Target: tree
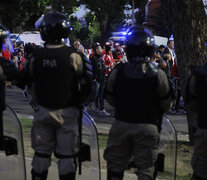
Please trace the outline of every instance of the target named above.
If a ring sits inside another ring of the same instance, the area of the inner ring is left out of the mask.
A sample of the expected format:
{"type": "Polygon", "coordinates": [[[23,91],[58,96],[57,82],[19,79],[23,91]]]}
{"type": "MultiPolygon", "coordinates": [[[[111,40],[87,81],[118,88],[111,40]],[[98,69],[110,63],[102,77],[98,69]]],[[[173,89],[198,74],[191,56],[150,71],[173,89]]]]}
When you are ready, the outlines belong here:
{"type": "MultiPolygon", "coordinates": [[[[163,5],[167,11],[167,17],[166,21],[171,24],[175,42],[175,46],[177,58],[178,68],[182,93],[185,100],[185,90],[188,77],[194,69],[205,61],[206,61],[207,54],[205,46],[205,43],[207,39],[207,17],[205,13],[204,6],[202,0],[163,0],[163,5]]],[[[193,122],[196,117],[194,113],[187,109],[187,117],[189,122],[193,122]]],[[[191,127],[189,125],[189,131],[191,131],[191,127]]]]}
{"type": "Polygon", "coordinates": [[[164,2],[162,4],[162,0],[157,0],[159,1],[151,1],[149,5],[149,10],[148,23],[148,27],[152,30],[153,34],[166,37],[170,37],[172,35],[172,31],[171,24],[166,20],[168,20],[168,16],[167,9],[162,5],[164,2]],[[153,8],[153,3],[156,4],[157,7],[153,8]]]}
{"type": "Polygon", "coordinates": [[[205,13],[204,6],[201,0],[181,0],[183,1],[175,0],[163,0],[163,4],[167,10],[169,19],[165,19],[171,24],[174,37],[175,41],[175,46],[178,62],[179,74],[181,78],[183,89],[186,84],[186,79],[193,70],[199,65],[206,61],[206,55],[205,43],[207,39],[207,17],[205,13]]]}
{"type": "Polygon", "coordinates": [[[124,18],[124,11],[126,3],[126,1],[124,0],[112,0],[114,1],[108,0],[80,0],[80,3],[84,5],[93,12],[96,17],[99,24],[101,35],[101,39],[102,43],[106,41],[109,37],[113,29],[115,29],[117,24],[121,24],[124,18]]]}
{"type": "Polygon", "coordinates": [[[1,23],[5,25],[5,26],[11,30],[13,30],[13,29],[16,25],[20,23],[20,21],[18,21],[19,17],[20,17],[21,5],[20,1],[16,2],[15,0],[7,0],[9,1],[4,1],[2,2],[1,0],[0,7],[0,11],[1,23]]]}
{"type": "Polygon", "coordinates": [[[0,4],[0,15],[2,24],[4,24],[11,31],[16,31],[17,27],[20,27],[18,31],[25,30],[34,30],[34,24],[37,19],[44,13],[46,5],[49,3],[53,6],[53,8],[65,13],[68,15],[73,13],[77,5],[77,1],[75,0],[69,0],[71,1],[65,0],[58,0],[60,1],[52,0],[23,0],[19,1],[13,0],[8,0],[6,1],[1,1],[0,4]]]}

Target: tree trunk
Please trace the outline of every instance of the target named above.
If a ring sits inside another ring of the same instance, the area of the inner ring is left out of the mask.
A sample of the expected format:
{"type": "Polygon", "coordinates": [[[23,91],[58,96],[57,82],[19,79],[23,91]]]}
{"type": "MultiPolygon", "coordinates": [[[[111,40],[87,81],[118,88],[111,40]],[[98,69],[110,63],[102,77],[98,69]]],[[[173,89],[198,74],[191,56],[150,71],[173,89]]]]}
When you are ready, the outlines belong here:
{"type": "Polygon", "coordinates": [[[207,16],[206,16],[202,0],[166,0],[167,3],[165,5],[168,10],[172,26],[172,31],[174,36],[175,46],[178,64],[178,69],[181,82],[181,87],[184,96],[185,93],[185,89],[187,78],[190,74],[196,67],[202,63],[207,60],[206,57],[205,42],[207,39],[207,16]]]}
{"type": "MultiPolygon", "coordinates": [[[[170,17],[170,22],[172,26],[172,32],[174,36],[175,46],[177,58],[178,69],[180,80],[182,94],[185,100],[185,91],[186,87],[187,79],[191,73],[194,69],[205,61],[207,56],[205,47],[205,43],[207,39],[207,17],[205,13],[204,6],[202,0],[166,0],[163,4],[167,10],[168,14],[167,17],[170,17]]],[[[192,112],[187,109],[187,116],[189,124],[189,131],[192,123],[194,125],[196,118],[195,120],[196,115],[192,112]]],[[[169,19],[166,20],[169,21],[169,19]]]]}

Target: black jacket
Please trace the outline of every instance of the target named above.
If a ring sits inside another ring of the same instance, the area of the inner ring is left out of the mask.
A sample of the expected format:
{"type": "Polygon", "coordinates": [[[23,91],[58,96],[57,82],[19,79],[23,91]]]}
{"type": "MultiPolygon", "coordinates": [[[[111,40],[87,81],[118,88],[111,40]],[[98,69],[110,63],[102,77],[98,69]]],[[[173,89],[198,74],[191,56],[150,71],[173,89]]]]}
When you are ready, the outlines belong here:
{"type": "Polygon", "coordinates": [[[99,82],[103,82],[105,79],[105,71],[106,69],[104,61],[101,56],[101,55],[95,53],[90,59],[91,61],[93,72],[93,79],[98,81],[99,82]]]}
{"type": "Polygon", "coordinates": [[[5,108],[5,83],[3,83],[7,80],[9,81],[13,81],[17,80],[19,73],[19,72],[16,68],[14,64],[10,63],[12,62],[4,58],[0,57],[0,66],[1,66],[3,70],[3,74],[0,75],[0,111],[3,111],[5,108]]]}

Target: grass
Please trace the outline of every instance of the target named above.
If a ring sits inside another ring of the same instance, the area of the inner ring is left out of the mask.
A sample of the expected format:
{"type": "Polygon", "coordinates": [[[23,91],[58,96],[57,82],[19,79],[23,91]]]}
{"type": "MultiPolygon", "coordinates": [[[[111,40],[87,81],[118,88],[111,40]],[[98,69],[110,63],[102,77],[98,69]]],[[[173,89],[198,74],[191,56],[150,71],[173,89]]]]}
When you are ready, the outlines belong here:
{"type": "Polygon", "coordinates": [[[104,150],[106,147],[107,143],[108,135],[102,134],[98,134],[99,146],[99,148],[104,150]]]}
{"type": "Polygon", "coordinates": [[[31,119],[21,118],[20,117],[22,128],[23,133],[30,133],[32,126],[32,120],[31,119]]]}

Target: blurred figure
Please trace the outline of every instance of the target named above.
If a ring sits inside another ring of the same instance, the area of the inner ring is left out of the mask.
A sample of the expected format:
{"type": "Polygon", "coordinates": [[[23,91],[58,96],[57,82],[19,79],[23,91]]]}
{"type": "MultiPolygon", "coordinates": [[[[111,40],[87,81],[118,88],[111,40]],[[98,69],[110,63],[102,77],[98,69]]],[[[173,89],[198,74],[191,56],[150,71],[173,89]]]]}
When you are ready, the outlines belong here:
{"type": "Polygon", "coordinates": [[[112,53],[113,55],[113,59],[114,59],[116,64],[122,63],[123,61],[123,55],[124,57],[120,44],[119,43],[115,43],[115,49],[112,53]]]}
{"type": "Polygon", "coordinates": [[[84,48],[80,42],[79,41],[75,41],[74,44],[75,49],[76,49],[80,52],[84,54],[85,53],[84,48]]]}
{"type": "Polygon", "coordinates": [[[103,59],[105,63],[106,68],[105,75],[107,78],[109,74],[115,66],[115,62],[113,58],[111,46],[107,45],[105,47],[105,54],[103,55],[103,59]]]}
{"type": "Polygon", "coordinates": [[[174,84],[175,98],[175,99],[172,110],[171,112],[175,114],[180,114],[185,113],[184,108],[185,107],[180,106],[180,100],[182,95],[181,92],[180,82],[179,77],[177,63],[177,59],[175,56],[174,63],[174,64],[171,71],[171,77],[174,84]]]}
{"type": "Polygon", "coordinates": [[[164,60],[160,55],[161,54],[159,54],[155,52],[152,58],[152,63],[157,66],[157,67],[163,69],[161,68],[166,68],[166,66],[167,66],[165,61],[164,60]]]}
{"type": "Polygon", "coordinates": [[[193,175],[192,180],[206,180],[207,178],[207,160],[206,156],[207,152],[207,126],[206,119],[207,105],[206,107],[207,99],[207,64],[205,61],[205,63],[196,69],[191,75],[189,79],[186,91],[186,101],[187,113],[190,113],[189,116],[195,116],[191,119],[188,118],[188,125],[190,142],[193,143],[194,148],[194,152],[192,158],[191,164],[193,169],[193,175]]]}
{"type": "Polygon", "coordinates": [[[93,46],[94,55],[90,58],[92,66],[93,72],[93,76],[94,90],[95,88],[94,94],[92,99],[92,103],[95,99],[95,109],[99,114],[100,115],[105,115],[107,116],[111,114],[107,112],[104,107],[104,91],[106,80],[105,73],[106,69],[104,60],[102,58],[102,52],[103,50],[99,43],[94,43],[93,46]]]}
{"type": "Polygon", "coordinates": [[[163,70],[166,74],[169,80],[171,79],[171,71],[172,67],[171,69],[172,61],[172,56],[169,54],[164,54],[163,58],[166,64],[166,66],[161,68],[163,69],[163,70]]]}
{"type": "MultiPolygon", "coordinates": [[[[5,84],[6,80],[10,81],[15,80],[17,80],[18,76],[18,72],[14,65],[14,64],[11,63],[11,61],[7,61],[9,60],[3,57],[0,57],[0,116],[1,120],[0,121],[2,120],[2,113],[5,109],[5,84]]],[[[13,50],[12,44],[10,38],[10,33],[1,23],[0,26],[0,54],[4,48],[7,47],[7,51],[8,51],[12,52],[13,50]]],[[[0,132],[1,134],[4,132],[0,132]]]]}
{"type": "Polygon", "coordinates": [[[27,60],[23,57],[23,53],[21,49],[18,49],[17,54],[17,56],[15,56],[14,61],[14,63],[17,69],[20,71],[22,70],[24,65],[26,61],[27,60]]]}
{"type": "Polygon", "coordinates": [[[158,48],[157,54],[159,54],[163,59],[163,57],[164,53],[163,55],[165,48],[165,46],[164,45],[160,45],[158,48]]]}
{"type": "MultiPolygon", "coordinates": [[[[175,55],[176,57],[174,50],[174,41],[172,40],[168,40],[167,45],[167,46],[164,51],[163,54],[163,58],[164,60],[164,56],[167,54],[169,54],[171,58],[169,60],[168,58],[168,63],[166,63],[168,67],[168,70],[171,72],[171,70],[174,63],[175,55]]],[[[172,73],[170,73],[168,77],[170,78],[171,76],[171,74],[172,73]]]]}

